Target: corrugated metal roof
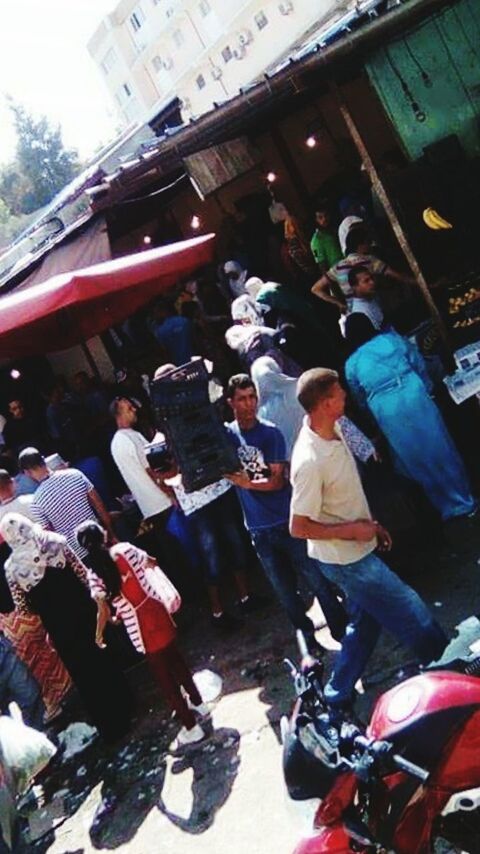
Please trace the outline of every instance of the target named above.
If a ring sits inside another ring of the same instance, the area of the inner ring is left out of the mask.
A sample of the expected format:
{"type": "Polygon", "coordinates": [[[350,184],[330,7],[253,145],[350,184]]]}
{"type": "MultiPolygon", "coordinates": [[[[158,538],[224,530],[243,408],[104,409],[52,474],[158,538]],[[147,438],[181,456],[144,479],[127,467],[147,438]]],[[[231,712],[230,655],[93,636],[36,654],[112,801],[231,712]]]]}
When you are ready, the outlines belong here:
{"type": "Polygon", "coordinates": [[[335,66],[354,55],[361,59],[364,49],[368,50],[382,42],[386,30],[390,39],[412,22],[419,21],[443,6],[453,4],[455,0],[363,0],[358,0],[356,7],[315,30],[310,30],[282,57],[259,78],[230,98],[218,103],[209,111],[180,126],[168,129],[163,135],[136,148],[131,158],[114,171],[103,178],[99,190],[99,203],[95,203],[91,187],[89,193],[92,210],[104,209],[135,193],[135,182],[139,184],[150,175],[157,178],[168,175],[181,164],[182,156],[220,140],[232,128],[231,137],[236,132],[232,126],[241,124],[252,110],[263,108],[273,99],[285,98],[295,93],[294,76],[335,66]],[[378,23],[371,21],[377,17],[382,17],[378,23]],[[238,121],[231,121],[235,115],[238,121]]]}

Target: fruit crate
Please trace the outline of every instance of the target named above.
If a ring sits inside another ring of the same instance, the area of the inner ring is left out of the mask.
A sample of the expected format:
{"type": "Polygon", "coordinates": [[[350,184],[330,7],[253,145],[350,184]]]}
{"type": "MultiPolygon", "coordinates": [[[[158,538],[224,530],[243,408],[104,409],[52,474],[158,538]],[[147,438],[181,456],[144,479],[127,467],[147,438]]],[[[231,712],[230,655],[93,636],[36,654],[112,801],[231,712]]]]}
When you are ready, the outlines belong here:
{"type": "Polygon", "coordinates": [[[240,466],[237,451],[230,441],[215,407],[210,401],[208,391],[208,373],[202,361],[196,360],[172,371],[151,384],[151,397],[155,416],[156,426],[165,434],[169,448],[182,475],[183,486],[186,492],[192,492],[217,481],[226,474],[239,470],[240,466]]]}
{"type": "Polygon", "coordinates": [[[446,319],[450,328],[453,341],[456,347],[462,346],[480,339],[480,272],[473,272],[447,287],[446,296],[446,319]]]}
{"type": "Polygon", "coordinates": [[[208,386],[209,376],[202,359],[198,359],[177,368],[173,369],[151,384],[151,395],[155,412],[160,419],[184,412],[186,407],[202,406],[209,403],[208,386]]]}

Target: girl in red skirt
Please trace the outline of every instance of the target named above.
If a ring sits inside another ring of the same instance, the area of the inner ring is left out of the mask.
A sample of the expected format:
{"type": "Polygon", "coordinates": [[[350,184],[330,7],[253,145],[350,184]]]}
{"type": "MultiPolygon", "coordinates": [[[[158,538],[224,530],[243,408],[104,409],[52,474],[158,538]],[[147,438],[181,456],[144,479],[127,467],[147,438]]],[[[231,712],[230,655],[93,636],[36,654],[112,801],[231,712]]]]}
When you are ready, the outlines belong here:
{"type": "MultiPolygon", "coordinates": [[[[106,545],[106,533],[97,522],[90,521],[82,524],[76,529],[76,536],[80,545],[88,551],[89,578],[93,595],[104,594],[107,604],[113,607],[117,618],[122,620],[133,644],[137,650],[145,654],[150,668],[171,708],[176,711],[183,725],[177,737],[175,748],[201,741],[206,735],[198,723],[194,711],[202,717],[208,716],[208,711],[194,682],[190,671],[176,643],[176,627],[159,595],[147,578],[146,570],[156,568],[156,561],[142,550],[129,543],[118,543],[109,549],[106,545]],[[188,697],[189,703],[184,699],[182,688],[188,697]]],[[[97,628],[97,643],[103,644],[103,631],[108,618],[109,609],[105,608],[97,628]]]]}

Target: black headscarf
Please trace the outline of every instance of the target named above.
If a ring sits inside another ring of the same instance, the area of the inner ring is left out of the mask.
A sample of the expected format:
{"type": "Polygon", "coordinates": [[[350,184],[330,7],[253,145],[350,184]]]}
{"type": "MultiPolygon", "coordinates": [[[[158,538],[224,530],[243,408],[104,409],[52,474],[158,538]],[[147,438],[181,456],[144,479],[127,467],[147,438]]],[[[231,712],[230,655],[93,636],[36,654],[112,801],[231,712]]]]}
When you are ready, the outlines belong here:
{"type": "Polygon", "coordinates": [[[358,312],[354,312],[347,317],[345,328],[345,335],[350,356],[360,347],[376,336],[377,332],[369,319],[364,313],[358,312]]]}

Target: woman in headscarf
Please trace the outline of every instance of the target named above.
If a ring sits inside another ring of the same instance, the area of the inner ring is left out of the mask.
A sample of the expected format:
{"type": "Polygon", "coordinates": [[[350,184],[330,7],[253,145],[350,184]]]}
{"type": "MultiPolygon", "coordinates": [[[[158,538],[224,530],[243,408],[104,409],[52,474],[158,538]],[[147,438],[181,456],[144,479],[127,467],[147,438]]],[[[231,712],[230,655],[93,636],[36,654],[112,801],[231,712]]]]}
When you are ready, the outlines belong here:
{"type": "Polygon", "coordinates": [[[234,260],[229,260],[224,265],[223,269],[227,281],[228,295],[231,301],[246,293],[245,286],[246,282],[249,277],[247,269],[244,269],[240,263],[234,260]]]}
{"type": "Polygon", "coordinates": [[[249,295],[245,294],[232,302],[231,311],[234,325],[228,329],[225,335],[225,339],[228,346],[237,353],[244,369],[249,372],[251,366],[255,360],[264,355],[271,356],[280,366],[282,370],[298,377],[301,371],[297,363],[277,347],[275,342],[277,331],[264,323],[262,307],[249,295]]]}
{"type": "Polygon", "coordinates": [[[422,357],[416,345],[393,331],[377,333],[369,319],[363,314],[353,313],[346,320],[346,338],[352,352],[345,365],[345,375],[350,389],[358,404],[370,411],[389,444],[398,472],[420,485],[444,521],[473,513],[476,508],[462,460],[447,430],[439,410],[431,398],[432,384],[422,357]]]}
{"type": "Polygon", "coordinates": [[[231,307],[232,319],[235,323],[225,332],[225,339],[228,346],[236,352],[243,366],[248,370],[253,361],[274,346],[273,341],[276,331],[263,325],[262,313],[254,299],[246,293],[234,300],[231,307]]]}
{"type": "Polygon", "coordinates": [[[71,677],[94,723],[105,741],[112,742],[127,733],[130,725],[131,698],[127,683],[106,649],[100,649],[96,642],[97,612],[108,607],[101,598],[95,603],[90,594],[86,568],[67,545],[64,536],[45,530],[21,514],[7,513],[0,522],[0,534],[13,551],[5,563],[5,573],[16,609],[21,613],[36,613],[71,677]]]}
{"type": "MultiPolygon", "coordinates": [[[[251,375],[257,391],[259,403],[258,414],[260,418],[271,422],[280,429],[286,442],[288,459],[289,459],[300,428],[306,414],[298,401],[296,393],[297,378],[285,374],[274,359],[267,356],[259,357],[251,366],[251,375]]],[[[349,418],[343,416],[338,422],[344,438],[354,456],[364,463],[375,455],[375,446],[349,418]]]]}

